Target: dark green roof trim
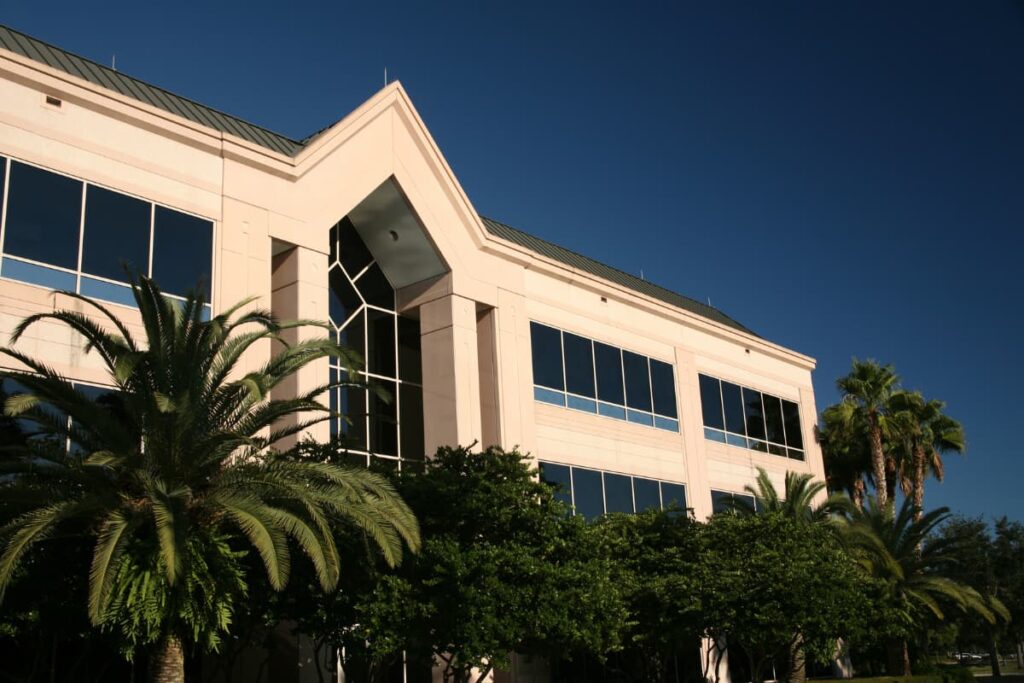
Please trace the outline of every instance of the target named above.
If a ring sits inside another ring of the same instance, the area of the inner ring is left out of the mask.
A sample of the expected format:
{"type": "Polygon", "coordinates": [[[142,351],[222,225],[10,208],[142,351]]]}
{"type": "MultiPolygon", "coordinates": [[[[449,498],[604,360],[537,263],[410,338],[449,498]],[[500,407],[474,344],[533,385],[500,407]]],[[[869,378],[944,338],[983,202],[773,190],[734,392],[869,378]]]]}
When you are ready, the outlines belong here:
{"type": "Polygon", "coordinates": [[[597,276],[705,318],[751,335],[757,336],[754,332],[715,308],[642,279],[492,219],[480,216],[489,233],[519,245],[536,253],[587,273],[597,276]]]}
{"type": "Polygon", "coordinates": [[[46,43],[0,24],[0,47],[82,79],[176,115],[206,127],[236,136],[242,139],[287,156],[294,156],[303,149],[303,144],[290,138],[167,91],[46,43]]]}

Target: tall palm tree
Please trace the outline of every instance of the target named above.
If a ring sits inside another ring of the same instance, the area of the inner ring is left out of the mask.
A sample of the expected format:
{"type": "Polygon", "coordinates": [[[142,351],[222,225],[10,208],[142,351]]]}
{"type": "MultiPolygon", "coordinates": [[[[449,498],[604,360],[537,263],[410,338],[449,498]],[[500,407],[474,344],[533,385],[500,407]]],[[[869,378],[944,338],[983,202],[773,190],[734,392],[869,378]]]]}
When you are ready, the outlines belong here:
{"type": "Polygon", "coordinates": [[[852,402],[842,401],[825,409],[822,414],[822,424],[818,436],[821,445],[828,489],[833,492],[844,491],[856,507],[862,507],[868,482],[875,483],[872,474],[872,458],[866,426],[852,402]]]}
{"type": "Polygon", "coordinates": [[[942,458],[944,453],[963,453],[966,447],[963,427],[958,421],[944,414],[945,403],[937,400],[926,400],[920,392],[898,391],[890,398],[890,412],[901,436],[900,443],[905,456],[900,459],[902,465],[901,482],[904,495],[911,495],[916,510],[915,514],[918,519],[922,516],[925,479],[929,472],[940,482],[944,476],[944,466],[942,458]]]}
{"type": "Polygon", "coordinates": [[[33,423],[39,433],[52,439],[30,438],[16,456],[0,462],[0,500],[15,513],[0,530],[0,600],[26,555],[45,550],[45,541],[59,534],[85,534],[95,538],[88,580],[88,614],[93,624],[120,631],[130,646],[156,644],[156,681],[183,681],[184,643],[213,647],[230,622],[233,606],[245,594],[243,548],[255,548],[272,587],[279,590],[288,582],[292,545],[308,557],[325,592],[337,586],[341,562],[333,534],[337,522],[365,531],[392,566],[399,561],[404,547],[418,548],[418,526],[410,510],[386,481],[371,473],[277,453],[273,446],[330,416],[317,400],[327,387],[284,399],[274,390],[295,371],[329,356],[340,356],[345,365],[354,365],[357,358],[326,338],[284,344],[279,333],[310,322],[280,323],[264,310],[243,311],[247,300],[206,321],[201,298],[190,296],[183,304],[167,299],[150,279],[132,284],[143,332],[141,340],[104,305],[73,293],[63,295],[79,300],[92,315],[66,309],[30,316],[15,328],[10,346],[0,352],[27,370],[1,373],[25,388],[5,401],[5,414],[33,423]],[[103,405],[93,401],[46,364],[12,348],[28,329],[42,321],[63,323],[85,339],[86,349],[99,357],[117,394],[103,405]],[[246,351],[268,340],[275,352],[261,367],[245,372],[240,364],[246,351]],[[68,448],[44,449],[33,445],[45,441],[71,444],[68,448]]]}
{"type": "MultiPolygon", "coordinates": [[[[926,611],[943,620],[946,605],[974,612],[990,623],[1010,617],[1004,605],[997,600],[987,600],[974,589],[944,575],[944,571],[955,559],[955,539],[935,536],[932,532],[950,516],[947,508],[940,508],[916,517],[914,503],[907,497],[897,511],[870,498],[863,509],[851,508],[847,524],[842,527],[844,541],[869,573],[884,584],[891,604],[910,624],[917,623],[922,612],[926,611]]],[[[890,646],[891,660],[892,674],[911,675],[908,645],[905,637],[890,646]]]]}
{"type": "Polygon", "coordinates": [[[843,395],[842,400],[852,405],[858,416],[866,426],[871,457],[872,473],[879,505],[884,508],[892,504],[887,485],[887,469],[895,482],[895,463],[888,463],[883,446],[883,435],[887,426],[886,406],[889,398],[898,385],[898,378],[891,365],[883,366],[872,360],[862,361],[854,359],[850,373],[837,381],[837,386],[843,395]]]}

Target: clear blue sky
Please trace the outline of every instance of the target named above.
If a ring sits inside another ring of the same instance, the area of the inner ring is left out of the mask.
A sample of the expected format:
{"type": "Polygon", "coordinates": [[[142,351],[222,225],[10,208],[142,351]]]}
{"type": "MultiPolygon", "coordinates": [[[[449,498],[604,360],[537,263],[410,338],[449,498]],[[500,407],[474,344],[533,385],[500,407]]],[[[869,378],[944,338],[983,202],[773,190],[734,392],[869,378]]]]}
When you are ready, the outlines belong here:
{"type": "Polygon", "coordinates": [[[970,514],[1024,516],[1024,447],[1017,432],[1024,430],[1024,384],[1021,262],[1024,248],[1024,3],[1013,2],[601,3],[350,3],[73,3],[6,0],[0,22],[106,64],[115,53],[119,70],[299,139],[343,116],[383,85],[384,71],[403,82],[478,211],[696,298],[706,299],[766,337],[819,359],[815,379],[819,408],[836,400],[834,380],[848,369],[852,356],[893,362],[907,386],[948,402],[950,413],[964,422],[970,444],[966,459],[951,457],[945,484],[930,483],[926,502],[970,514]]]}

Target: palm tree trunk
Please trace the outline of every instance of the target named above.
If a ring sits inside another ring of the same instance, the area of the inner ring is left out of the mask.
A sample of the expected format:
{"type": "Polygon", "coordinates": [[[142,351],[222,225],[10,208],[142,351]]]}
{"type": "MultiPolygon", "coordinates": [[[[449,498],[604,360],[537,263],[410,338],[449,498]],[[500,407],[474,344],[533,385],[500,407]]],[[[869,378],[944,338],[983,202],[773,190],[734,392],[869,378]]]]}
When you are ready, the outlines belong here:
{"type": "Polygon", "coordinates": [[[153,683],[184,683],[184,654],[180,638],[172,634],[165,637],[156,658],[153,674],[153,683]]]}
{"type": "Polygon", "coordinates": [[[902,650],[903,676],[908,677],[912,676],[911,663],[909,653],[908,641],[905,638],[902,642],[902,650]]]}
{"type": "Polygon", "coordinates": [[[925,454],[923,446],[917,444],[914,454],[913,502],[915,507],[914,517],[916,522],[922,518],[923,510],[924,482],[925,476],[925,454]]]}
{"type": "Polygon", "coordinates": [[[989,630],[989,653],[992,676],[995,680],[1001,677],[1001,669],[998,657],[998,647],[995,630],[991,628],[989,630]]]}
{"type": "Polygon", "coordinates": [[[857,510],[863,510],[863,501],[865,494],[865,490],[866,486],[863,477],[857,477],[854,483],[852,501],[857,510]]]}
{"type": "Polygon", "coordinates": [[[872,460],[873,475],[875,482],[877,500],[879,507],[883,509],[887,507],[889,503],[888,497],[886,471],[886,461],[882,445],[882,439],[881,428],[877,414],[873,412],[869,414],[869,437],[872,460]]]}

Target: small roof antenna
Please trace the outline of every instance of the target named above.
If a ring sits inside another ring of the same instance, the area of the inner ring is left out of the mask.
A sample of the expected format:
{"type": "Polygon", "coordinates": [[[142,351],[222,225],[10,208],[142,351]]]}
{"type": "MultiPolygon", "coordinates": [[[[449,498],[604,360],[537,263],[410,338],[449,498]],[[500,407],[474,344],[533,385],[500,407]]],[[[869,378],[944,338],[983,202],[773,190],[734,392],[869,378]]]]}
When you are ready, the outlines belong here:
{"type": "Polygon", "coordinates": [[[116,54],[112,54],[112,70],[117,71],[116,62],[116,54]]]}
{"type": "Polygon", "coordinates": [[[710,307],[712,307],[710,296],[708,296],[707,299],[707,305],[710,307]]]}
{"type": "Polygon", "coordinates": [[[645,280],[645,278],[643,268],[641,268],[640,271],[640,278],[641,280],[645,280]]]}
{"type": "Polygon", "coordinates": [[[387,67],[385,65],[384,70],[384,86],[387,87],[388,83],[387,67]]]}

